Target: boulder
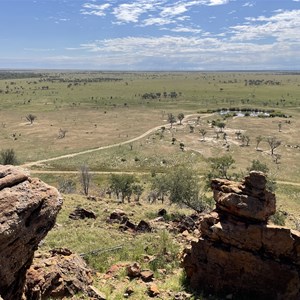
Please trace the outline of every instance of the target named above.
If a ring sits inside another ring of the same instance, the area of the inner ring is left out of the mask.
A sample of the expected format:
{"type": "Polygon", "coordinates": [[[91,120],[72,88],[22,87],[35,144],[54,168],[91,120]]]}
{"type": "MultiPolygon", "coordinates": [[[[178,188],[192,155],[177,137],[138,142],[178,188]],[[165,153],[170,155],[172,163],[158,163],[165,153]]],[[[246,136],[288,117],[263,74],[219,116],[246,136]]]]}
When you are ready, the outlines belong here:
{"type": "Polygon", "coordinates": [[[139,232],[151,232],[152,230],[152,229],[149,223],[143,220],[141,220],[136,227],[136,231],[139,232]]]}
{"type": "Polygon", "coordinates": [[[214,196],[216,203],[216,209],[202,218],[199,225],[200,237],[198,241],[192,241],[191,246],[184,251],[183,265],[192,288],[224,296],[229,295],[234,299],[240,299],[242,294],[250,299],[288,300],[300,300],[300,232],[282,226],[268,225],[268,217],[275,212],[275,195],[265,190],[266,179],[262,173],[252,172],[240,183],[219,179],[213,180],[212,184],[214,196]]]}
{"type": "Polygon", "coordinates": [[[87,210],[83,208],[77,207],[74,211],[70,213],[69,218],[73,220],[76,220],[88,218],[96,219],[96,215],[93,211],[87,210]]]}
{"type": "Polygon", "coordinates": [[[239,183],[234,182],[224,179],[213,179],[211,185],[217,210],[223,211],[227,213],[238,217],[260,222],[262,221],[267,222],[268,218],[276,212],[276,200],[275,195],[266,189],[266,185],[267,181],[263,173],[254,171],[252,171],[245,179],[243,182],[239,183]]]}
{"type": "Polygon", "coordinates": [[[25,290],[24,294],[27,299],[37,299],[35,300],[54,298],[61,298],[75,295],[76,293],[81,292],[87,294],[99,294],[90,286],[92,283],[92,275],[91,270],[88,269],[84,260],[78,255],[67,249],[54,249],[47,255],[35,258],[33,264],[27,272],[25,290]]]}
{"type": "Polygon", "coordinates": [[[56,217],[62,205],[62,198],[56,189],[44,183],[38,179],[32,179],[27,172],[20,168],[12,166],[0,166],[0,267],[0,293],[4,300],[12,299],[15,300],[21,299],[27,270],[31,265],[35,251],[38,245],[55,223],[56,217]]]}
{"type": "Polygon", "coordinates": [[[107,220],[107,222],[112,223],[125,223],[128,219],[127,215],[126,214],[123,210],[119,209],[115,209],[110,215],[107,220]]]}

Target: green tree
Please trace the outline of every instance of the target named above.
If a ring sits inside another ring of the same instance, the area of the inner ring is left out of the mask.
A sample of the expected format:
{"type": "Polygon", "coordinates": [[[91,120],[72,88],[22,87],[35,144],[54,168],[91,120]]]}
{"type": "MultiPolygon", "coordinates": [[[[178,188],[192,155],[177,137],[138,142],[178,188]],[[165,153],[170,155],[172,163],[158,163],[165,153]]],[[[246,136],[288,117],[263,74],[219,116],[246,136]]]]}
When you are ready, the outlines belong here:
{"type": "Polygon", "coordinates": [[[210,158],[209,161],[211,169],[208,174],[208,176],[207,176],[209,181],[213,178],[220,178],[231,179],[231,177],[228,172],[229,172],[230,169],[235,162],[231,155],[225,155],[225,156],[213,158],[210,158]]]}
{"type": "Polygon", "coordinates": [[[168,121],[171,125],[171,129],[173,125],[176,121],[176,117],[171,113],[169,113],[168,116],[168,121]]]}
{"type": "Polygon", "coordinates": [[[124,201],[127,196],[128,202],[130,202],[130,198],[132,194],[133,190],[133,183],[136,181],[134,176],[129,174],[112,174],[110,178],[110,187],[112,191],[116,194],[117,198],[121,197],[121,201],[124,202],[124,201]]]}
{"type": "Polygon", "coordinates": [[[132,185],[132,190],[136,197],[135,196],[135,201],[138,202],[139,202],[140,198],[140,197],[142,194],[144,190],[144,188],[141,184],[137,183],[136,183],[132,185]]]}
{"type": "Polygon", "coordinates": [[[268,136],[267,141],[270,147],[271,155],[273,156],[274,154],[274,150],[280,146],[281,145],[281,141],[279,140],[275,137],[269,137],[268,136]]]}
{"type": "Polygon", "coordinates": [[[181,166],[176,168],[168,174],[168,184],[169,198],[171,203],[175,203],[179,205],[184,205],[188,207],[193,209],[198,212],[202,212],[207,206],[203,196],[200,195],[200,190],[199,179],[194,172],[194,171],[183,166],[181,166]]]}
{"type": "Polygon", "coordinates": [[[4,165],[16,165],[18,162],[14,149],[5,149],[0,152],[0,163],[4,165]]]}
{"type": "Polygon", "coordinates": [[[268,164],[263,163],[258,160],[252,160],[251,166],[247,168],[247,170],[248,172],[253,171],[257,171],[264,172],[262,173],[268,174],[269,170],[268,166],[266,165],[268,164]]]}
{"type": "Polygon", "coordinates": [[[223,132],[224,127],[225,129],[226,123],[224,122],[218,121],[216,124],[217,127],[219,128],[220,132],[223,132]]]}
{"type": "Polygon", "coordinates": [[[184,114],[183,113],[179,113],[177,117],[180,123],[180,125],[182,125],[182,121],[184,118],[184,114]]]}
{"type": "Polygon", "coordinates": [[[161,174],[154,176],[151,183],[151,190],[155,192],[155,193],[162,202],[163,203],[168,193],[169,187],[168,176],[165,174],[161,174]]]}

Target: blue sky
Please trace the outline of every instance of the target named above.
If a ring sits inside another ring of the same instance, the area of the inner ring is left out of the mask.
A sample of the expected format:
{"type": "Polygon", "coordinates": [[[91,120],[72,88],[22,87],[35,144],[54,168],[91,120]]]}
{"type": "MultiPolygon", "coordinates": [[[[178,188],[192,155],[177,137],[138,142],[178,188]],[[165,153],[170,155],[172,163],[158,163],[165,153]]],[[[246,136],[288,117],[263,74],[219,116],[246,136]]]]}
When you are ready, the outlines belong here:
{"type": "Polygon", "coordinates": [[[0,0],[0,68],[81,69],[110,70],[273,70],[300,70],[300,0],[154,0],[0,0]]]}

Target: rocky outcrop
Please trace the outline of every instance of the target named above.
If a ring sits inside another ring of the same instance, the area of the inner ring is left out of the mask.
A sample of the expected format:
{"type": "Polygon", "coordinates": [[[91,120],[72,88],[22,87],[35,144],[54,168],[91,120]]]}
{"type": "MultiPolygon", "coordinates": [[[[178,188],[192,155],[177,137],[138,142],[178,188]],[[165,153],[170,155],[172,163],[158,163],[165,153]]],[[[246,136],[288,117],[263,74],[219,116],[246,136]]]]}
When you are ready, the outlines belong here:
{"type": "Polygon", "coordinates": [[[234,299],[245,299],[300,300],[300,233],[286,228],[268,224],[268,218],[275,213],[275,195],[266,190],[266,178],[261,172],[251,172],[243,182],[239,183],[218,179],[212,181],[212,187],[216,204],[216,209],[208,215],[204,216],[200,223],[200,239],[196,242],[192,242],[191,247],[185,250],[183,265],[192,288],[209,292],[226,295],[234,299]]]}
{"type": "Polygon", "coordinates": [[[37,179],[33,179],[23,170],[17,167],[0,165],[0,294],[4,300],[11,299],[16,300],[21,299],[26,273],[32,262],[34,252],[37,248],[39,243],[46,235],[49,230],[54,226],[56,217],[62,205],[62,199],[58,191],[54,188],[37,179]]]}
{"type": "Polygon", "coordinates": [[[90,286],[92,283],[92,272],[81,257],[67,249],[55,249],[44,255],[35,258],[32,265],[27,272],[27,277],[25,289],[25,295],[26,299],[33,299],[37,300],[53,298],[61,298],[75,295],[76,293],[80,292],[88,294],[91,289],[90,286]]]}

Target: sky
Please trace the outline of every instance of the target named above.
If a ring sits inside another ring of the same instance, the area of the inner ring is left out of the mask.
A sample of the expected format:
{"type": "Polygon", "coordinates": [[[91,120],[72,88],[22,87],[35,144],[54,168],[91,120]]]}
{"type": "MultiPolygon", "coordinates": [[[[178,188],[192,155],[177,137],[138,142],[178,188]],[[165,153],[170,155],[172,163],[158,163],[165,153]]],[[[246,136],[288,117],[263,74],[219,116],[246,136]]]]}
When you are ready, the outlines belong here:
{"type": "Polygon", "coordinates": [[[159,71],[245,70],[300,70],[300,0],[129,0],[0,0],[0,69],[75,69],[88,70],[159,71]]]}

